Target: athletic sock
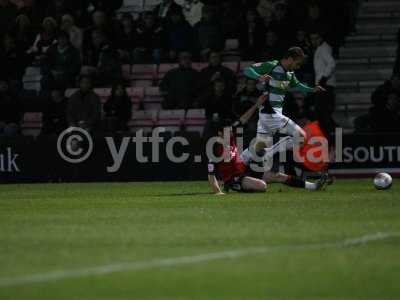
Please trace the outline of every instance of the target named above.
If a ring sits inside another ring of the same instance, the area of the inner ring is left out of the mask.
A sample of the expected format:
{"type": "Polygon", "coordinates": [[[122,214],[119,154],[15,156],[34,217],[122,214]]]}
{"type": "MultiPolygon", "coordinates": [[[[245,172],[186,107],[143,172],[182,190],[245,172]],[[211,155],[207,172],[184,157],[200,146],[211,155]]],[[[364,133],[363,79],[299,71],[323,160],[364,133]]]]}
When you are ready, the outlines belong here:
{"type": "Polygon", "coordinates": [[[310,190],[317,190],[318,186],[316,183],[314,183],[306,181],[305,184],[305,189],[310,190]]]}
{"type": "Polygon", "coordinates": [[[307,188],[306,181],[305,181],[298,177],[294,176],[289,176],[285,183],[283,184],[290,186],[290,187],[301,188],[307,188]]]}
{"type": "Polygon", "coordinates": [[[284,184],[289,186],[292,187],[299,188],[303,188],[307,190],[315,190],[318,188],[318,184],[316,183],[309,182],[304,180],[299,177],[293,176],[289,176],[287,180],[284,184]]]}

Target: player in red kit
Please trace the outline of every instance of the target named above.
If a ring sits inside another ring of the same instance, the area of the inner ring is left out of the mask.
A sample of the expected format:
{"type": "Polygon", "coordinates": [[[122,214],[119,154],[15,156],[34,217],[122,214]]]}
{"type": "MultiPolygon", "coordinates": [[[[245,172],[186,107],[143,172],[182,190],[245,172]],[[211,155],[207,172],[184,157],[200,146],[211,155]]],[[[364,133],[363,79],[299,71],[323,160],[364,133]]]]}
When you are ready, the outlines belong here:
{"type": "Polygon", "coordinates": [[[258,108],[267,99],[264,97],[260,97],[255,105],[251,108],[241,117],[239,121],[232,125],[229,121],[221,121],[216,124],[214,129],[219,139],[214,145],[213,152],[214,157],[209,160],[208,169],[208,180],[214,194],[219,195],[223,195],[218,181],[217,176],[224,182],[224,189],[227,190],[231,189],[235,191],[244,192],[262,192],[266,190],[266,184],[263,180],[253,177],[246,164],[241,160],[236,143],[236,138],[234,132],[237,126],[244,124],[248,121],[258,108]]]}

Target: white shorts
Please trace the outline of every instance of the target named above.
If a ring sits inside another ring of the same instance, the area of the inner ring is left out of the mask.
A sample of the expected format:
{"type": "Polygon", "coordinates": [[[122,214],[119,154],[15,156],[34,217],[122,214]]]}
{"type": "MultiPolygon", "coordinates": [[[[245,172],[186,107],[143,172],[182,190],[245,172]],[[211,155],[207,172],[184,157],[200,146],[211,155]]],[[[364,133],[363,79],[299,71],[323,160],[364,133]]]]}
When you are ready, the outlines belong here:
{"type": "Polygon", "coordinates": [[[277,133],[285,134],[287,135],[294,136],[296,132],[298,132],[302,129],[298,125],[289,118],[279,113],[271,114],[259,113],[259,119],[257,127],[257,136],[262,137],[271,137],[277,133]]]}

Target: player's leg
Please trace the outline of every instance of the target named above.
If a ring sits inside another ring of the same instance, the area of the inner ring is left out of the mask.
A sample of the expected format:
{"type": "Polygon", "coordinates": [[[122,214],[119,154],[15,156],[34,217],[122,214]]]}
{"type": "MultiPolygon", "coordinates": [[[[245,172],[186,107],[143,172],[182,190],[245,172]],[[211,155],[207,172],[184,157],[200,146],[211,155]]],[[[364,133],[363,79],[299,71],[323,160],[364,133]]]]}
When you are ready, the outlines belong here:
{"type": "Polygon", "coordinates": [[[282,125],[283,126],[279,129],[279,133],[291,136],[294,138],[294,142],[297,144],[303,144],[307,136],[305,131],[291,119],[285,116],[281,115],[282,125]]]}
{"type": "Polygon", "coordinates": [[[253,148],[255,154],[256,153],[264,148],[271,147],[273,143],[273,136],[275,133],[279,128],[280,124],[274,119],[272,115],[269,114],[259,113],[259,118],[257,126],[257,135],[254,143],[253,144],[254,150],[253,148]]]}
{"type": "Polygon", "coordinates": [[[264,173],[263,180],[267,183],[275,182],[280,183],[282,183],[288,186],[296,188],[303,188],[307,190],[320,190],[325,184],[327,180],[326,176],[323,175],[319,180],[314,183],[315,182],[311,182],[301,179],[300,177],[292,176],[282,173],[277,173],[269,171],[268,171],[264,173]]]}
{"type": "MultiPolygon", "coordinates": [[[[260,167],[265,171],[273,166],[265,166],[266,162],[271,162],[274,155],[279,152],[285,152],[293,149],[293,138],[289,136],[282,138],[276,143],[270,147],[261,149],[254,155],[250,147],[244,150],[241,155],[241,158],[244,163],[251,168],[254,167],[252,163],[256,163],[260,167]],[[258,161],[253,160],[256,155],[258,159],[259,157],[258,161]]],[[[257,171],[256,169],[252,171],[257,171]]]]}
{"type": "Polygon", "coordinates": [[[243,178],[241,184],[242,185],[242,189],[247,192],[265,192],[266,188],[266,184],[263,180],[252,177],[246,176],[244,177],[243,178]]]}

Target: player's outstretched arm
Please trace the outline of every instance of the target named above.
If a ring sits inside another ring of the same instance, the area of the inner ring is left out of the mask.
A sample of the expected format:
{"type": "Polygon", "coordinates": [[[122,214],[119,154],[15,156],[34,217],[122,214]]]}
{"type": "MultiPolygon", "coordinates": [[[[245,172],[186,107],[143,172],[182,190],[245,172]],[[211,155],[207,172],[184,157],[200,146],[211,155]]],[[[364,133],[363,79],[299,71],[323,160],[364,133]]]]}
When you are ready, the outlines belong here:
{"type": "Polygon", "coordinates": [[[252,66],[245,68],[244,73],[245,76],[252,79],[259,80],[259,78],[262,76],[257,72],[256,72],[252,66]]]}
{"type": "Polygon", "coordinates": [[[239,120],[241,124],[245,124],[250,120],[253,115],[265,102],[267,98],[267,96],[263,95],[259,97],[256,104],[254,105],[241,116],[239,120]]]}
{"type": "Polygon", "coordinates": [[[304,93],[310,93],[325,92],[326,90],[322,87],[318,85],[313,88],[314,87],[309,87],[309,86],[305,84],[300,82],[296,77],[297,76],[293,76],[290,82],[290,86],[294,92],[295,91],[296,91],[304,93]]]}
{"type": "Polygon", "coordinates": [[[244,73],[245,76],[252,79],[263,82],[266,82],[273,78],[269,75],[274,65],[270,62],[266,62],[264,63],[257,63],[249,67],[245,68],[244,73]]]}
{"type": "Polygon", "coordinates": [[[216,179],[215,175],[208,175],[208,180],[214,194],[217,195],[224,195],[224,194],[221,190],[219,186],[219,184],[217,178],[216,179]]]}

